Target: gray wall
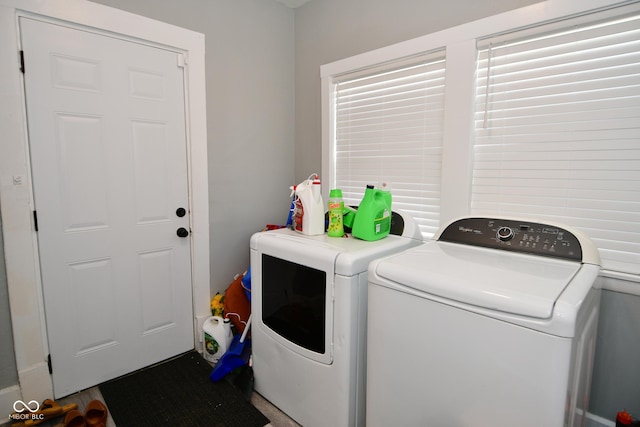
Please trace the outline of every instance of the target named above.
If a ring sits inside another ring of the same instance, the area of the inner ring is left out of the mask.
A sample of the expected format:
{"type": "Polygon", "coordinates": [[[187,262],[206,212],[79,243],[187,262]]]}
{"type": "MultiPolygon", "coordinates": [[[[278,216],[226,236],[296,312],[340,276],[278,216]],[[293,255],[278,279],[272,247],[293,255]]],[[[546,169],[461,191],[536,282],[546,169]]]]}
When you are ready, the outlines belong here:
{"type": "Polygon", "coordinates": [[[284,224],[290,203],[288,187],[294,182],[294,146],[293,141],[294,97],[294,15],[292,10],[275,1],[267,0],[94,0],[94,1],[205,34],[210,217],[212,292],[224,290],[232,281],[235,274],[243,272],[249,265],[249,239],[252,233],[260,230],[268,223],[284,224]]]}
{"type": "Polygon", "coordinates": [[[2,233],[2,222],[0,217],[0,390],[18,384],[18,378],[13,343],[7,284],[4,253],[4,245],[2,233]]]}

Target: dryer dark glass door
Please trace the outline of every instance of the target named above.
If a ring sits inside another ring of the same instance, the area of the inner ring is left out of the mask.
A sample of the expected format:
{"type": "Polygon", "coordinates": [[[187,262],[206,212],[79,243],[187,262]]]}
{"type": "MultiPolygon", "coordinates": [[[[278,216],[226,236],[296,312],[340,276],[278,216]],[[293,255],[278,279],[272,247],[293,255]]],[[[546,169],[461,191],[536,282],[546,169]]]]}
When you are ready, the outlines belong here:
{"type": "Polygon", "coordinates": [[[325,354],[326,297],[327,287],[326,272],[266,254],[262,254],[262,322],[285,339],[311,351],[325,354]]]}

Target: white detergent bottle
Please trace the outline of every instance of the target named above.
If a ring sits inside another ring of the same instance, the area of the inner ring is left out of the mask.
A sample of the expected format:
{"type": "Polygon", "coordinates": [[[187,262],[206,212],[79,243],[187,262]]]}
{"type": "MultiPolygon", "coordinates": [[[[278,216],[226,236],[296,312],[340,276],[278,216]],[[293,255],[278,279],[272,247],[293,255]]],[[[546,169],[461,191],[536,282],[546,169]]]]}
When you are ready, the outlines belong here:
{"type": "Polygon", "coordinates": [[[217,316],[213,316],[206,319],[203,325],[203,340],[204,346],[203,357],[208,361],[215,364],[227,350],[233,338],[233,336],[230,325],[230,319],[217,316]]]}
{"type": "Polygon", "coordinates": [[[325,223],[324,205],[321,194],[321,184],[317,174],[312,174],[308,179],[296,186],[297,205],[295,212],[295,229],[303,234],[310,235],[324,235],[325,223]]]}

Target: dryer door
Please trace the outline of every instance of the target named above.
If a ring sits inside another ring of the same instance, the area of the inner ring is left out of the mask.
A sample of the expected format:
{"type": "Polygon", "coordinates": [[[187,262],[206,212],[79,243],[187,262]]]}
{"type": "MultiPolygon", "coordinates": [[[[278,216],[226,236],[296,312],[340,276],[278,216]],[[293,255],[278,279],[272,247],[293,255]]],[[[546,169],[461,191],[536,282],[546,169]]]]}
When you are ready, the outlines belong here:
{"type": "Polygon", "coordinates": [[[265,334],[278,344],[310,359],[326,364],[332,364],[333,310],[334,265],[337,252],[330,250],[324,245],[316,245],[313,240],[300,235],[288,236],[267,232],[258,241],[256,250],[252,252],[252,296],[253,320],[255,327],[253,334],[265,334]]]}

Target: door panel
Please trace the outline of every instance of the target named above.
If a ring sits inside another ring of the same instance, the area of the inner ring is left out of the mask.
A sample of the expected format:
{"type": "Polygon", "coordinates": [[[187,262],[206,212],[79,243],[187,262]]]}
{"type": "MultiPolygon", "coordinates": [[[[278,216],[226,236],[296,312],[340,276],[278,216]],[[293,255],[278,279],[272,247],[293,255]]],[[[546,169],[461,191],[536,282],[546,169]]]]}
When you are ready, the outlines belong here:
{"type": "Polygon", "coordinates": [[[108,166],[105,161],[103,141],[101,136],[102,121],[100,117],[81,116],[77,114],[56,113],[55,117],[58,134],[56,139],[58,152],[61,189],[62,205],[65,228],[68,232],[108,227],[108,204],[107,172],[108,166]]]}
{"type": "Polygon", "coordinates": [[[132,125],[132,140],[134,151],[135,188],[137,223],[141,224],[158,221],[169,221],[169,183],[167,179],[169,173],[168,166],[171,160],[167,158],[168,153],[166,136],[166,128],[165,124],[134,121],[132,125]]]}
{"type": "Polygon", "coordinates": [[[180,238],[175,233],[179,227],[189,228],[189,216],[178,217],[175,212],[178,207],[188,207],[188,195],[183,70],[179,64],[179,53],[87,31],[21,17],[20,24],[25,61],[25,86],[35,204],[39,223],[38,240],[49,345],[52,359],[55,397],[61,397],[194,348],[193,332],[190,237],[180,238]]]}

